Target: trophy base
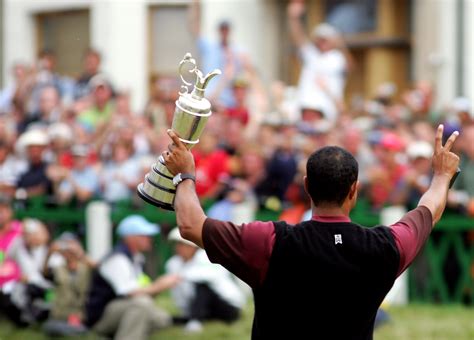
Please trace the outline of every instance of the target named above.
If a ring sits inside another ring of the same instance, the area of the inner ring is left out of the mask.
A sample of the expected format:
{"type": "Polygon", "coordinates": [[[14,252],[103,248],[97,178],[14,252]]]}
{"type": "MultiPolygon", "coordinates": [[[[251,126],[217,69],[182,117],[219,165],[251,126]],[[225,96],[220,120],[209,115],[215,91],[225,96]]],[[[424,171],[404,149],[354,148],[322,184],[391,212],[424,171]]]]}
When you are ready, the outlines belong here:
{"type": "Polygon", "coordinates": [[[142,183],[138,185],[137,189],[137,193],[141,199],[142,199],[148,203],[168,211],[174,211],[174,209],[173,205],[159,201],[155,199],[144,192],[143,187],[143,183],[142,183]]]}

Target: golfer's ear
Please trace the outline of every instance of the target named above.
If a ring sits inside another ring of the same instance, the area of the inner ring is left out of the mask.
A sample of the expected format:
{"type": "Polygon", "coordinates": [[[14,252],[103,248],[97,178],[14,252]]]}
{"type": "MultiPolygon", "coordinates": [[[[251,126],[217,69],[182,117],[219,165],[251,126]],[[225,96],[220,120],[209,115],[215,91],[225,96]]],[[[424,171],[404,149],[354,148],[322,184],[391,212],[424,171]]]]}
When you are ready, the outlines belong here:
{"type": "Polygon", "coordinates": [[[308,185],[308,180],[306,174],[303,178],[304,182],[304,189],[307,195],[308,194],[309,196],[308,185]]]}
{"type": "Polygon", "coordinates": [[[360,187],[360,183],[357,179],[351,186],[349,193],[349,198],[351,198],[352,199],[359,189],[360,187]]]}

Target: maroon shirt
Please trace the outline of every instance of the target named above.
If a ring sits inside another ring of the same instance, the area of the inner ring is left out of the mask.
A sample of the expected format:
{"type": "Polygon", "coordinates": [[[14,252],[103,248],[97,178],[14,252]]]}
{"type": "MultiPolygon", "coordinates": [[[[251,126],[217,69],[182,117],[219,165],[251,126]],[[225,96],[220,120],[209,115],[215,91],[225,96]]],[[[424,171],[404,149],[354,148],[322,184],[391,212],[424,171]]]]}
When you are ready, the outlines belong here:
{"type": "MultiPolygon", "coordinates": [[[[275,232],[273,222],[264,222],[258,221],[240,225],[207,218],[204,224],[202,234],[204,247],[211,262],[219,263],[232,272],[252,287],[256,287],[263,283],[266,275],[275,240],[275,232]]],[[[390,226],[400,257],[400,262],[397,277],[401,274],[412,262],[426,241],[432,229],[432,216],[430,210],[424,206],[420,206],[409,212],[398,222],[390,226]]],[[[327,223],[336,222],[351,222],[348,216],[313,216],[314,220],[327,223]]]]}

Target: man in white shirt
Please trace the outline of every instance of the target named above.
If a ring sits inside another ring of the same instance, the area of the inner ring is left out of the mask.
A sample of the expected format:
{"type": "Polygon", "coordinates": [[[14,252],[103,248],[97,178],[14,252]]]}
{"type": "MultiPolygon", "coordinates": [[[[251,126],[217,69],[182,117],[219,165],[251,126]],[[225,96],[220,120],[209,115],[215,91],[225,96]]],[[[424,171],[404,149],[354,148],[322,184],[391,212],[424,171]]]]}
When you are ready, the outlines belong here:
{"type": "Polygon", "coordinates": [[[152,282],[143,272],[144,257],[141,253],[151,249],[152,236],[156,235],[159,231],[158,226],[149,222],[141,216],[133,215],[123,219],[116,230],[121,240],[110,255],[106,256],[99,265],[93,276],[88,300],[86,304],[86,325],[93,328],[97,333],[108,336],[113,335],[114,339],[146,339],[153,330],[171,325],[171,318],[167,313],[156,306],[152,297],[163,291],[172,287],[178,283],[179,279],[176,275],[163,276],[152,282]]]}
{"type": "Polygon", "coordinates": [[[219,265],[211,264],[204,250],[200,249],[193,243],[181,237],[177,227],[170,232],[168,239],[175,242],[175,254],[166,262],[166,273],[178,275],[182,279],[171,291],[175,303],[182,313],[183,318],[175,318],[175,321],[186,321],[186,331],[199,331],[201,327],[200,321],[211,319],[229,322],[235,321],[239,317],[241,309],[245,303],[245,297],[235,278],[225,269],[219,265]]]}
{"type": "Polygon", "coordinates": [[[342,39],[336,29],[326,23],[321,24],[315,27],[311,35],[311,40],[307,37],[300,19],[305,12],[304,2],[294,1],[288,5],[288,14],[290,34],[294,44],[298,47],[298,51],[302,62],[302,68],[298,88],[298,98],[303,120],[310,122],[323,118],[333,122],[337,119],[342,104],[346,73],[351,56],[341,43],[342,39]]]}

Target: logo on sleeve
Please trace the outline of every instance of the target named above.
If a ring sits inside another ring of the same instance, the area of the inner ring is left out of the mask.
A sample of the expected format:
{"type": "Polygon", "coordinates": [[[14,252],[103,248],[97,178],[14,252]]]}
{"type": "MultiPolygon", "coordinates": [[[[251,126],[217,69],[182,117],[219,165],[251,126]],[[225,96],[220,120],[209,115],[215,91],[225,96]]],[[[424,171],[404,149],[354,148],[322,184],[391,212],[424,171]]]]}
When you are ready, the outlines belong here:
{"type": "Polygon", "coordinates": [[[341,234],[335,234],[334,237],[335,241],[335,245],[340,244],[342,244],[342,238],[341,234]]]}

